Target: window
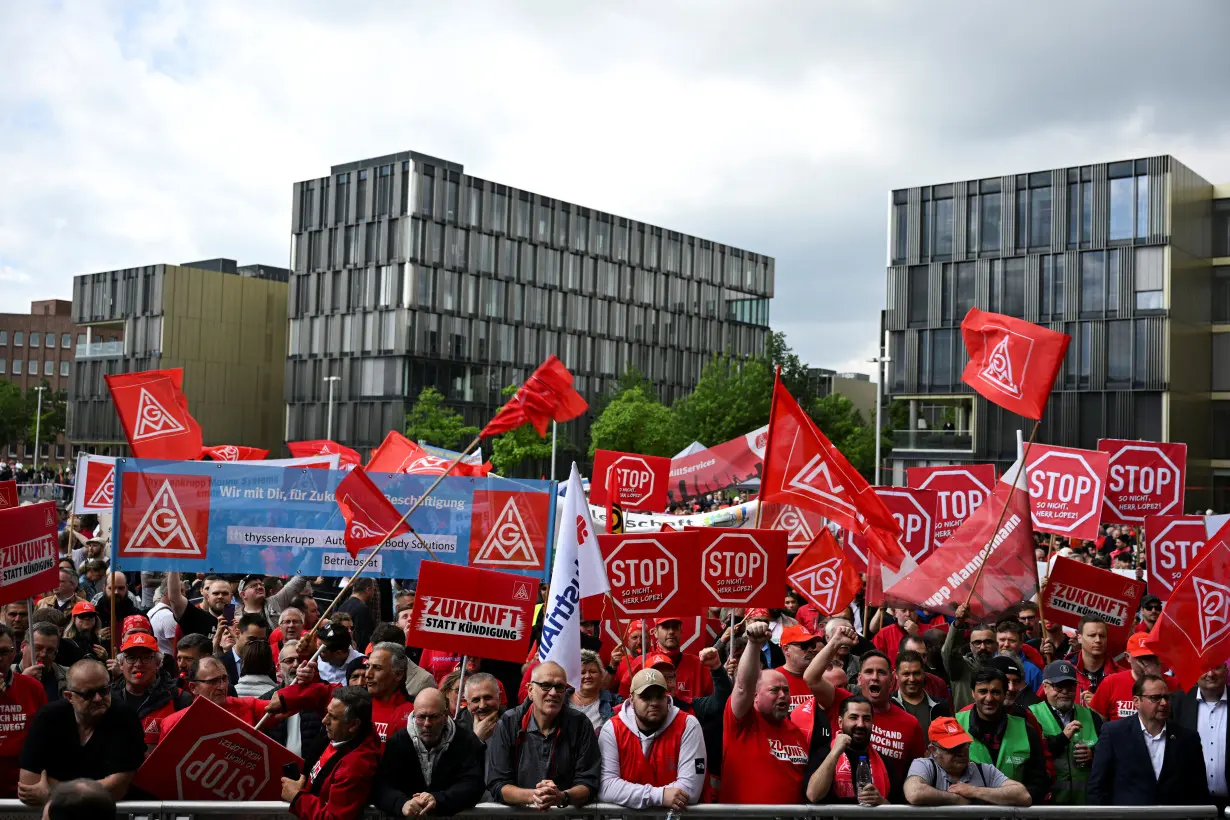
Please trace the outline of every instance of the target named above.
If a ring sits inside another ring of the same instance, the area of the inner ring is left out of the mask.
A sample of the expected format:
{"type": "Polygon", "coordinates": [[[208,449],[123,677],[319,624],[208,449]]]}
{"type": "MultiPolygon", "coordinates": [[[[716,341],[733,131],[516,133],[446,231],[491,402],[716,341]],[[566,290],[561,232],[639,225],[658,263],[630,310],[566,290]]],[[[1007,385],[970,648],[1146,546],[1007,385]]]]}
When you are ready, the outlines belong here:
{"type": "Polygon", "coordinates": [[[61,337],[61,349],[70,349],[72,346],[72,334],[68,333],[64,333],[61,337]]]}
{"type": "Polygon", "coordinates": [[[24,343],[24,333],[20,331],[14,331],[14,337],[13,342],[14,346],[21,347],[24,343]]]}
{"type": "Polygon", "coordinates": [[[1131,239],[1133,235],[1133,179],[1129,177],[1109,180],[1110,190],[1110,207],[1108,239],[1113,240],[1131,239]]]}
{"type": "Polygon", "coordinates": [[[1025,258],[1010,258],[1003,261],[1003,285],[1001,293],[1001,312],[1009,316],[1020,318],[1024,318],[1024,302],[1025,258]]]}
{"type": "Polygon", "coordinates": [[[86,334],[77,334],[76,343],[77,345],[81,345],[85,344],[86,340],[86,334]]]}
{"type": "Polygon", "coordinates": [[[0,359],[0,375],[6,374],[7,370],[7,359],[0,359]]]}
{"type": "Polygon", "coordinates": [[[953,339],[955,331],[951,329],[934,330],[934,338],[931,346],[932,360],[930,385],[935,388],[948,388],[952,386],[954,373],[953,362],[953,339]]]}
{"type": "Polygon", "coordinates": [[[1029,192],[1030,201],[1029,214],[1029,247],[1048,247],[1051,243],[1052,203],[1052,190],[1050,185],[1043,187],[1031,188],[1029,192]]]}
{"type": "Polygon", "coordinates": [[[908,271],[908,292],[907,319],[910,327],[924,327],[927,323],[928,269],[925,265],[911,266],[908,271]]]}
{"type": "Polygon", "coordinates": [[[935,230],[934,253],[936,258],[942,260],[951,258],[953,243],[954,204],[951,195],[951,186],[945,186],[949,188],[948,197],[935,199],[935,230]]]}
{"type": "MultiPolygon", "coordinates": [[[[1160,247],[1142,247],[1135,249],[1135,269],[1134,273],[1135,305],[1137,310],[1160,310],[1164,308],[1163,297],[1164,267],[1164,249],[1160,247]]],[[[1214,272],[1213,284],[1214,300],[1212,308],[1214,321],[1218,320],[1218,312],[1229,307],[1226,288],[1227,280],[1225,276],[1219,276],[1219,271],[1226,271],[1226,268],[1216,268],[1214,272]]]]}
{"type": "Polygon", "coordinates": [[[65,360],[60,362],[60,377],[69,377],[70,365],[69,361],[65,360]]]}
{"type": "Polygon", "coordinates": [[[1140,172],[1145,170],[1143,163],[1122,162],[1109,164],[1108,171],[1110,191],[1110,206],[1108,239],[1112,241],[1130,240],[1134,238],[1147,238],[1149,234],[1149,177],[1144,174],[1133,176],[1134,170],[1140,172]]]}
{"type": "Polygon", "coordinates": [[[933,203],[930,199],[930,192],[924,192],[920,210],[920,257],[925,260],[930,259],[931,249],[933,203]]]}
{"type": "Polygon", "coordinates": [[[13,375],[21,375],[23,371],[23,361],[20,359],[14,359],[13,364],[12,371],[13,375]]]}
{"type": "Polygon", "coordinates": [[[984,180],[980,186],[982,193],[980,199],[980,242],[979,247],[981,251],[998,251],[1001,245],[1000,233],[1001,229],[1001,206],[1000,183],[996,180],[984,180]]]}
{"type": "Polygon", "coordinates": [[[1212,378],[1211,389],[1216,392],[1230,391],[1230,334],[1224,333],[1215,333],[1212,337],[1212,378]]]}
{"type": "Polygon", "coordinates": [[[944,325],[953,323],[954,277],[953,265],[949,263],[942,266],[941,320],[944,325]]]}
{"type": "Polygon", "coordinates": [[[1105,256],[1103,251],[1093,251],[1081,254],[1081,269],[1080,273],[1081,295],[1080,311],[1082,315],[1097,313],[1102,313],[1105,309],[1105,256]]]}
{"type": "Polygon", "coordinates": [[[41,334],[38,332],[30,332],[29,339],[29,346],[32,348],[36,348],[40,347],[41,339],[41,334]]]}
{"type": "Polygon", "coordinates": [[[33,376],[37,376],[39,372],[39,361],[34,359],[30,359],[28,365],[27,374],[33,376]]]}
{"type": "Polygon", "coordinates": [[[1148,176],[1137,176],[1136,181],[1136,237],[1141,239],[1149,237],[1149,193],[1150,185],[1148,176]]]}
{"type": "Polygon", "coordinates": [[[971,262],[957,263],[955,319],[962,320],[974,305],[975,295],[975,263],[971,262]]]}
{"type": "Polygon", "coordinates": [[[55,362],[51,360],[44,360],[44,369],[43,374],[46,376],[53,376],[55,373],[55,362]]]}
{"type": "Polygon", "coordinates": [[[8,332],[0,329],[0,346],[7,346],[8,342],[8,332]]]}
{"type": "MultiPolygon", "coordinates": [[[[1211,312],[1211,322],[1230,322],[1230,267],[1221,266],[1213,269],[1212,291],[1213,297],[1211,312]]],[[[1138,255],[1137,262],[1137,282],[1139,282],[1139,272],[1140,260],[1138,255]]],[[[1138,309],[1139,307],[1139,290],[1138,292],[1138,309]]]]}
{"type": "Polygon", "coordinates": [[[1213,243],[1212,256],[1217,257],[1230,257],[1230,199],[1222,199],[1214,201],[1213,208],[1213,243]]]}
{"type": "Polygon", "coordinates": [[[1039,308],[1041,319],[1045,321],[1049,318],[1062,318],[1064,311],[1064,256],[1060,254],[1044,255],[1040,257],[1040,282],[1041,288],[1039,308]]]}
{"type": "Polygon", "coordinates": [[[893,193],[894,200],[892,216],[894,243],[892,257],[894,263],[900,263],[907,259],[908,237],[907,205],[906,200],[907,195],[905,191],[897,191],[893,193]]]}

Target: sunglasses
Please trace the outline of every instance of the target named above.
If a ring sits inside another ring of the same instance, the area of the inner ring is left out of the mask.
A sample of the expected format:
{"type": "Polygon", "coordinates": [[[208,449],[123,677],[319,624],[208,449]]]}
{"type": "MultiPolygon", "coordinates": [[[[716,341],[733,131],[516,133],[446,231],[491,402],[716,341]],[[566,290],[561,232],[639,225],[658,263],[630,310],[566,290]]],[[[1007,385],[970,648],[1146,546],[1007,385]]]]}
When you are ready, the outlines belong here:
{"type": "Polygon", "coordinates": [[[110,695],[110,690],[108,686],[104,686],[85,690],[67,689],[65,691],[78,697],[87,702],[97,699],[107,699],[110,695]]]}
{"type": "Polygon", "coordinates": [[[538,687],[545,692],[549,692],[566,693],[570,688],[567,683],[547,683],[535,681],[532,681],[533,685],[538,687]]]}
{"type": "Polygon", "coordinates": [[[1162,605],[1158,604],[1150,604],[1143,607],[1144,611],[1162,611],[1162,605]]]}

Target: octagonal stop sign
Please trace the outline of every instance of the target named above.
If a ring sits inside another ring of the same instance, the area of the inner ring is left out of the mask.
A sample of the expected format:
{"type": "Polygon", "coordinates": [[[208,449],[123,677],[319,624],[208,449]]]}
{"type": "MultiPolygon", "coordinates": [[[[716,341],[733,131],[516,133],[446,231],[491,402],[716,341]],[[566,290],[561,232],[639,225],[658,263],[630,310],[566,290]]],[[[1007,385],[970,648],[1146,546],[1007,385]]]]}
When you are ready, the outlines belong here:
{"type": "Polygon", "coordinates": [[[1034,444],[1027,449],[1027,486],[1030,497],[1031,516],[1035,530],[1089,540],[1097,538],[1109,456],[1103,452],[1034,444]]]}
{"type": "Polygon", "coordinates": [[[621,535],[598,535],[599,545],[603,555],[612,598],[618,615],[625,618],[652,616],[690,617],[702,612],[698,595],[699,567],[696,534],[692,531],[666,533],[621,535]]]}
{"type": "Polygon", "coordinates": [[[666,496],[671,462],[669,458],[596,449],[590,492],[590,504],[605,506],[608,502],[608,495],[613,492],[615,501],[628,511],[658,513],[666,506],[666,496]]]}
{"type": "Polygon", "coordinates": [[[1207,540],[1207,526],[1204,516],[1152,516],[1145,519],[1144,539],[1147,545],[1148,571],[1148,591],[1165,602],[1207,540]]]}
{"type": "Polygon", "coordinates": [[[1174,515],[1181,513],[1185,489],[1187,444],[1107,439],[1098,441],[1098,450],[1110,454],[1102,522],[1115,524],[1142,523],[1149,516],[1174,515]]]}
{"type": "Polygon", "coordinates": [[[936,516],[934,526],[934,539],[936,547],[941,544],[990,497],[996,481],[994,464],[969,464],[935,467],[907,468],[907,485],[912,488],[935,491],[937,497],[936,516]]]}
{"type": "Polygon", "coordinates": [[[758,607],[780,608],[784,601],[788,535],[781,530],[708,528],[698,531],[701,562],[701,584],[705,590],[707,606],[758,607]]]}

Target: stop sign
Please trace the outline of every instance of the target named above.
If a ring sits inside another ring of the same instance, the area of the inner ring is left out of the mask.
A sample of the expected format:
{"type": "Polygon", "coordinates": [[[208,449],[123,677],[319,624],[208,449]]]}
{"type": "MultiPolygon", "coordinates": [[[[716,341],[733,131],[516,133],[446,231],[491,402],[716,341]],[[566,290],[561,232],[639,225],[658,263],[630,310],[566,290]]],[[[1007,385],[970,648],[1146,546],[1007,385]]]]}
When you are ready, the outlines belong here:
{"type": "Polygon", "coordinates": [[[1143,523],[1147,516],[1180,515],[1185,490],[1186,444],[1103,439],[1098,441],[1098,450],[1110,454],[1102,519],[1106,523],[1143,523]]]}
{"type": "Polygon", "coordinates": [[[995,467],[991,464],[907,468],[907,483],[909,487],[935,491],[937,499],[934,542],[937,547],[945,540],[990,497],[996,480],[995,467]]]}
{"type": "Polygon", "coordinates": [[[676,533],[659,533],[651,535],[599,535],[599,541],[616,610],[621,617],[651,616],[692,616],[702,611],[697,590],[699,578],[699,560],[696,535],[694,530],[676,533]]]}
{"type": "Polygon", "coordinates": [[[1207,529],[1205,519],[1200,516],[1149,516],[1145,522],[1145,537],[1147,545],[1149,592],[1166,601],[1176,585],[1207,540],[1207,529]]]}
{"type": "Polygon", "coordinates": [[[1109,456],[1102,452],[1034,444],[1028,449],[1027,486],[1030,497],[1034,530],[1090,540],[1097,538],[1109,456]]]}
{"type": "Polygon", "coordinates": [[[780,608],[784,600],[787,539],[785,532],[774,530],[724,530],[712,528],[698,532],[701,548],[701,583],[710,596],[706,602],[709,606],[766,607],[780,608]]]}
{"type": "Polygon", "coordinates": [[[590,490],[590,503],[604,507],[608,502],[608,491],[615,494],[614,501],[622,505],[627,511],[661,512],[666,505],[666,494],[671,462],[668,458],[601,450],[596,450],[595,455],[593,477],[590,490]]]}
{"type": "MultiPolygon", "coordinates": [[[[881,499],[901,530],[900,544],[914,559],[920,560],[933,546],[938,494],[931,490],[896,487],[874,487],[875,494],[881,499]]],[[[848,544],[866,559],[867,551],[864,538],[860,534],[852,532],[848,535],[848,544]]]]}

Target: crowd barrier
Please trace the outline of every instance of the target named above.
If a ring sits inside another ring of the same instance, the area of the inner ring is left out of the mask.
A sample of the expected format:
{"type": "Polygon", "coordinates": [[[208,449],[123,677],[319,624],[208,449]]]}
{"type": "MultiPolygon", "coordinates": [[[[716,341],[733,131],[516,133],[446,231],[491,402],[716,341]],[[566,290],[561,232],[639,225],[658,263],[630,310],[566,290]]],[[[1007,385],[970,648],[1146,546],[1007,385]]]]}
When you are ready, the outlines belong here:
{"type": "MultiPolygon", "coordinates": [[[[928,807],[890,806],[873,807],[812,805],[727,805],[707,804],[690,807],[683,815],[703,816],[709,820],[752,818],[866,818],[872,816],[878,820],[893,818],[912,818],[918,820],[970,820],[974,818],[1020,818],[1024,820],[1074,820],[1078,817],[1093,820],[1112,820],[1116,818],[1151,818],[1155,820],[1216,819],[1219,813],[1215,806],[1046,806],[1023,808],[984,806],[928,807]]],[[[116,817],[125,820],[190,820],[197,817],[222,818],[261,818],[265,820],[290,820],[287,804],[279,802],[127,802],[119,804],[116,817]]],[[[599,803],[580,808],[552,809],[551,816],[566,815],[589,820],[612,820],[623,817],[660,818],[666,814],[664,809],[633,811],[617,805],[599,803]]],[[[545,813],[527,808],[514,808],[486,802],[456,817],[482,819],[540,817],[545,813]]],[[[0,820],[28,820],[41,815],[41,809],[28,808],[16,800],[0,800],[0,820]]],[[[364,820],[377,820],[385,815],[370,806],[364,820]]]]}
{"type": "Polygon", "coordinates": [[[53,483],[34,483],[30,484],[17,484],[19,501],[63,501],[71,496],[74,485],[53,483]]]}

